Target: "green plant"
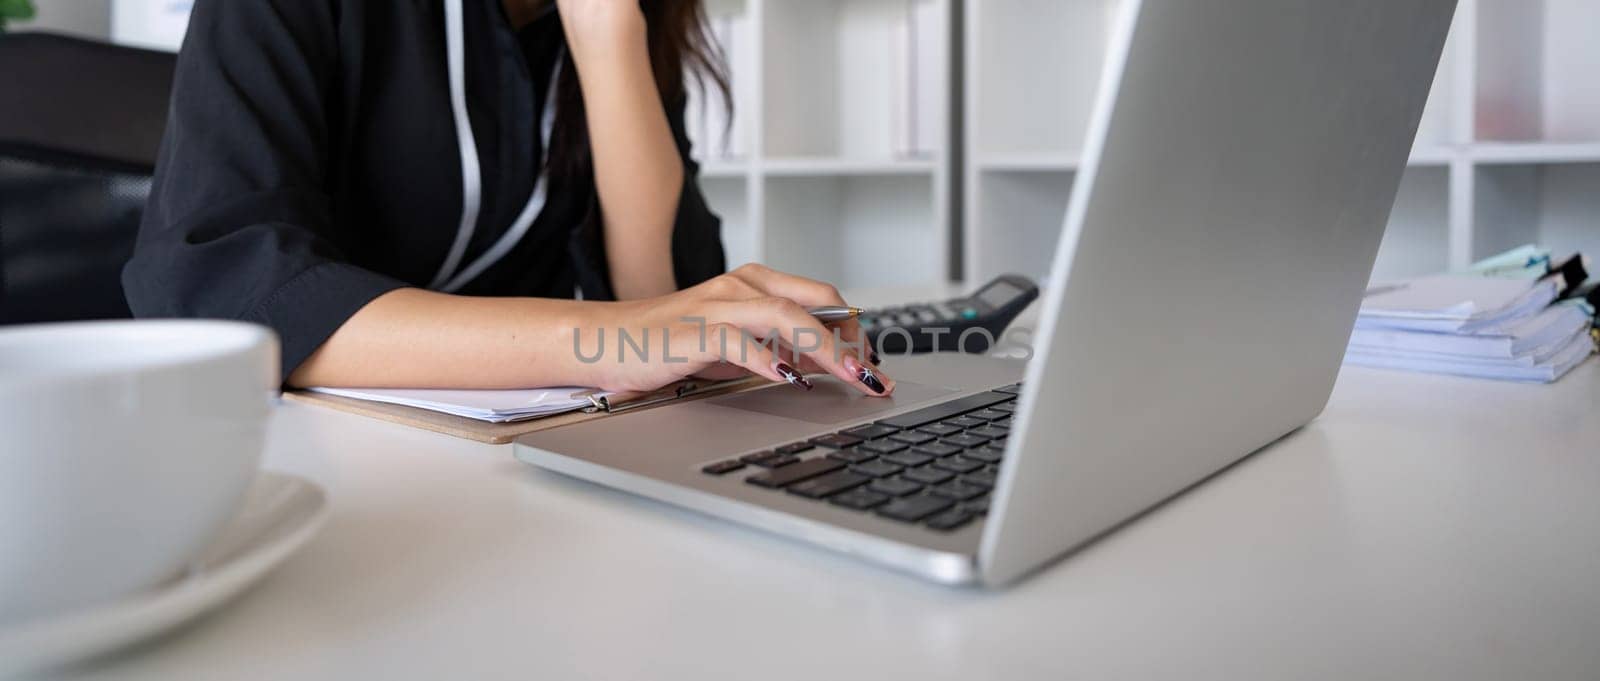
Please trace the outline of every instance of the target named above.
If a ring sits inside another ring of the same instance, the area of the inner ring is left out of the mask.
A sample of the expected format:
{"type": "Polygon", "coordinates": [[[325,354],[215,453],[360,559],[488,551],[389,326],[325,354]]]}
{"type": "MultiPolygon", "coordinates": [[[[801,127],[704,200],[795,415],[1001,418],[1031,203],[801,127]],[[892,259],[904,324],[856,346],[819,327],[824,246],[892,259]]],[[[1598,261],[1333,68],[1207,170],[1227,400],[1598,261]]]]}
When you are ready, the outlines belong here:
{"type": "Polygon", "coordinates": [[[0,0],[0,32],[4,32],[10,20],[26,20],[34,18],[35,10],[31,0],[0,0]]]}

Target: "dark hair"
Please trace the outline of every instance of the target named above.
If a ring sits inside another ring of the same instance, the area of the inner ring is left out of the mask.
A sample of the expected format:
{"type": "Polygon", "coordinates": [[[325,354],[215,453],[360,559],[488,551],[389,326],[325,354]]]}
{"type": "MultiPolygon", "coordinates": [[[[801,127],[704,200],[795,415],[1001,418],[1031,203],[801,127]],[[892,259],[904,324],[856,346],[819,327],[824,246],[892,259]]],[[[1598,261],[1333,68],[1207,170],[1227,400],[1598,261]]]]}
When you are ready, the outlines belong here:
{"type": "MultiPolygon", "coordinates": [[[[728,76],[722,47],[711,37],[703,0],[641,0],[641,8],[646,18],[648,48],[657,89],[670,115],[683,104],[688,92],[687,79],[692,75],[696,89],[703,93],[709,86],[721,91],[731,122],[732,106],[728,76]]],[[[569,58],[563,68],[558,92],[557,119],[552,136],[549,163],[551,175],[565,177],[585,177],[592,173],[592,154],[581,88],[574,64],[569,58]]]]}

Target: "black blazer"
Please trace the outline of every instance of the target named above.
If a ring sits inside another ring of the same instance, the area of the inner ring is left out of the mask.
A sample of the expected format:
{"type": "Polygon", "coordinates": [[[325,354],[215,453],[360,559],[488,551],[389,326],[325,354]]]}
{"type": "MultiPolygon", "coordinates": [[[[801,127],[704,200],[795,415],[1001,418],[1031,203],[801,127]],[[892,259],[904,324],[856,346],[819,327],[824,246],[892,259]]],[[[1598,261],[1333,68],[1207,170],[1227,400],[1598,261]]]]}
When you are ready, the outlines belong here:
{"type": "MultiPolygon", "coordinates": [[[[461,159],[450,103],[443,4],[440,0],[197,0],[177,66],[172,108],[135,254],[124,270],[123,282],[131,309],[140,317],[221,317],[257,322],[275,329],[283,343],[283,372],[286,377],[363,305],[393,288],[426,286],[440,267],[458,231],[462,207],[461,159]]],[[[467,99],[482,175],[482,208],[464,262],[470,262],[499,238],[522,210],[533,187],[542,145],[538,131],[546,87],[563,41],[559,16],[551,15],[519,31],[512,29],[499,0],[464,0],[467,99]]],[[[459,292],[470,295],[556,297],[612,298],[593,177],[552,177],[548,203],[530,231],[508,255],[459,292]]],[[[703,201],[683,122],[683,100],[666,106],[686,171],[673,240],[673,261],[680,288],[692,285],[724,271],[719,221],[703,201]]]]}

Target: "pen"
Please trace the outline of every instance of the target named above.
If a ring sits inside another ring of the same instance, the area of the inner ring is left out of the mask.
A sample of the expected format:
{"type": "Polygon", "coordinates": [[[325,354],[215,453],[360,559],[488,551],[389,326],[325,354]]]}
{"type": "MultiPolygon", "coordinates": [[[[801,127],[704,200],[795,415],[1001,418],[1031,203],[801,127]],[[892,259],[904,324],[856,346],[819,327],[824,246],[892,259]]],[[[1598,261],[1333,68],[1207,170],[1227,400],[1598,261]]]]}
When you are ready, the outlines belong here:
{"type": "Polygon", "coordinates": [[[860,308],[840,306],[809,307],[806,312],[821,322],[839,322],[857,318],[865,312],[860,308]]]}

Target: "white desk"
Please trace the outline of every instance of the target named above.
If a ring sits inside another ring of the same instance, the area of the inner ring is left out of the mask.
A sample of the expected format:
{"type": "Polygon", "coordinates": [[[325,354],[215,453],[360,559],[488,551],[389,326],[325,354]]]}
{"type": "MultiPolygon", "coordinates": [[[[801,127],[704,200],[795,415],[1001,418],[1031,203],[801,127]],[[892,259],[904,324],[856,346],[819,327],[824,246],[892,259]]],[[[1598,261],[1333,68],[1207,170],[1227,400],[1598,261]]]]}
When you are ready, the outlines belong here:
{"type": "Polygon", "coordinates": [[[284,405],[276,414],[268,464],[318,478],[333,489],[335,511],[322,535],[234,605],[172,635],[72,674],[100,679],[798,679],[1288,679],[1593,680],[1600,677],[1600,362],[1590,362],[1556,386],[1536,387],[1364,370],[1346,371],[1326,414],[1309,427],[1012,590],[990,593],[937,587],[814,549],[532,469],[511,460],[510,451],[301,405],[284,405]]]}

